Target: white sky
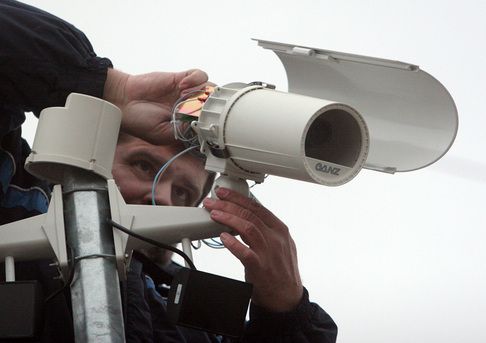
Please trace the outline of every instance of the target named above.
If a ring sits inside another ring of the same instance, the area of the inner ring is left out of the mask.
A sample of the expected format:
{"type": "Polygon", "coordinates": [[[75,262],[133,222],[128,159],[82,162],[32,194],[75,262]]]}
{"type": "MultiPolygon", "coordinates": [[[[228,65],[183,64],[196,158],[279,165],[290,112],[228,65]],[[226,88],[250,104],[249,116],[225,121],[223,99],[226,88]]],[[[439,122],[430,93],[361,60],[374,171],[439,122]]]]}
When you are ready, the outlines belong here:
{"type": "MultiPolygon", "coordinates": [[[[70,21],[86,33],[99,55],[111,58],[116,67],[131,73],[155,71],[176,71],[197,67],[207,71],[212,81],[219,84],[260,80],[275,84],[279,90],[286,90],[286,72],[275,54],[257,46],[252,37],[415,63],[439,80],[450,92],[458,107],[460,126],[455,144],[444,158],[427,169],[392,176],[364,170],[349,184],[334,188],[271,177],[254,189],[254,194],[289,226],[298,247],[302,278],[313,299],[332,315],[340,328],[338,342],[395,342],[461,342],[478,343],[486,342],[484,326],[486,315],[486,232],[486,155],[485,114],[480,102],[486,94],[485,80],[486,2],[478,0],[406,1],[261,1],[254,0],[238,1],[83,1],[27,1],[70,21]]],[[[199,269],[240,279],[244,276],[242,267],[228,252],[203,249],[195,253],[195,261],[199,269]]],[[[34,122],[30,122],[25,134],[32,138],[34,122]]]]}

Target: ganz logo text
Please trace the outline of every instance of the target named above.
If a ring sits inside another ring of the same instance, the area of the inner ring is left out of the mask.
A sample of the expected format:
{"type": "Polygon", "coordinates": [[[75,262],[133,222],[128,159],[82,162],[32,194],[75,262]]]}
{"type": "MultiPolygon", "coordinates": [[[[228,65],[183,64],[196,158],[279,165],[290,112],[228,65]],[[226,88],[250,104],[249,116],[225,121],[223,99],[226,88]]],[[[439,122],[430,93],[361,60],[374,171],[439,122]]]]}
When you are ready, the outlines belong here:
{"type": "Polygon", "coordinates": [[[319,162],[319,163],[316,164],[315,167],[316,170],[321,172],[330,174],[338,176],[341,169],[339,168],[326,165],[319,162]]]}

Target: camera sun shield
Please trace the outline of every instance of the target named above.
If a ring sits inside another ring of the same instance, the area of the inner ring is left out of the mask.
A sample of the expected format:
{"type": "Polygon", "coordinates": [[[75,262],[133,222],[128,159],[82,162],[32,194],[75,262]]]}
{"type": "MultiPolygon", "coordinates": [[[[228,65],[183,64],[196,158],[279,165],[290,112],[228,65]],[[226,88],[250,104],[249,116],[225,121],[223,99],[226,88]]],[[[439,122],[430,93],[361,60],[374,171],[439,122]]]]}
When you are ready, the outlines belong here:
{"type": "Polygon", "coordinates": [[[329,99],[352,106],[362,115],[369,129],[370,139],[369,153],[364,168],[389,173],[411,171],[425,167],[440,159],[450,148],[456,136],[458,127],[458,115],[454,101],[448,91],[437,79],[413,64],[397,61],[327,50],[292,44],[281,43],[255,39],[261,47],[274,51],[284,65],[288,80],[288,92],[324,99],[329,99]]]}

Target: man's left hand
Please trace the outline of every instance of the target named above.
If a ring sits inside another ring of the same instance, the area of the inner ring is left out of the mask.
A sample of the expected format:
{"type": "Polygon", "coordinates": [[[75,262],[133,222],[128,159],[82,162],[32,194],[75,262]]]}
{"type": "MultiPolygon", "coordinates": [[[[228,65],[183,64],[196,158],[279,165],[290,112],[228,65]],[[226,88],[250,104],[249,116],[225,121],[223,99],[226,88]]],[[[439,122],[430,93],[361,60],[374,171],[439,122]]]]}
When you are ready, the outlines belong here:
{"type": "Polygon", "coordinates": [[[204,206],[209,210],[212,219],[232,229],[239,234],[244,244],[228,233],[222,233],[220,237],[226,248],[241,261],[245,268],[245,277],[248,282],[252,283],[254,287],[252,301],[256,304],[263,307],[269,311],[278,312],[285,312],[293,310],[301,300],[303,293],[303,288],[298,269],[296,248],[287,226],[268,210],[260,204],[234,191],[221,187],[215,192],[219,199],[212,199],[208,198],[204,200],[204,206]]]}
{"type": "Polygon", "coordinates": [[[179,72],[158,72],[136,75],[130,75],[115,69],[109,69],[104,91],[104,99],[111,102],[120,108],[123,114],[121,128],[124,132],[142,139],[156,145],[171,143],[175,139],[171,124],[172,106],[181,96],[192,90],[203,89],[208,80],[207,74],[201,70],[195,69],[179,72]]]}

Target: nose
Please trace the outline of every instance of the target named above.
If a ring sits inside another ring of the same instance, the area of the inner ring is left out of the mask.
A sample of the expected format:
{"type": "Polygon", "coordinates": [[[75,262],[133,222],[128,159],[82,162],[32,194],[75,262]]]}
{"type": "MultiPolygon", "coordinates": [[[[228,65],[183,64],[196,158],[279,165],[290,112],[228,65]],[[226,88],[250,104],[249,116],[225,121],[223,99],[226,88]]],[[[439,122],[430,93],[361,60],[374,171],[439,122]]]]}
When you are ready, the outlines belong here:
{"type": "MultiPolygon", "coordinates": [[[[171,195],[171,186],[170,182],[159,181],[155,188],[154,194],[155,204],[165,206],[173,206],[171,195]]],[[[152,199],[152,186],[149,190],[145,196],[144,203],[151,205],[153,204],[152,199]]]]}

